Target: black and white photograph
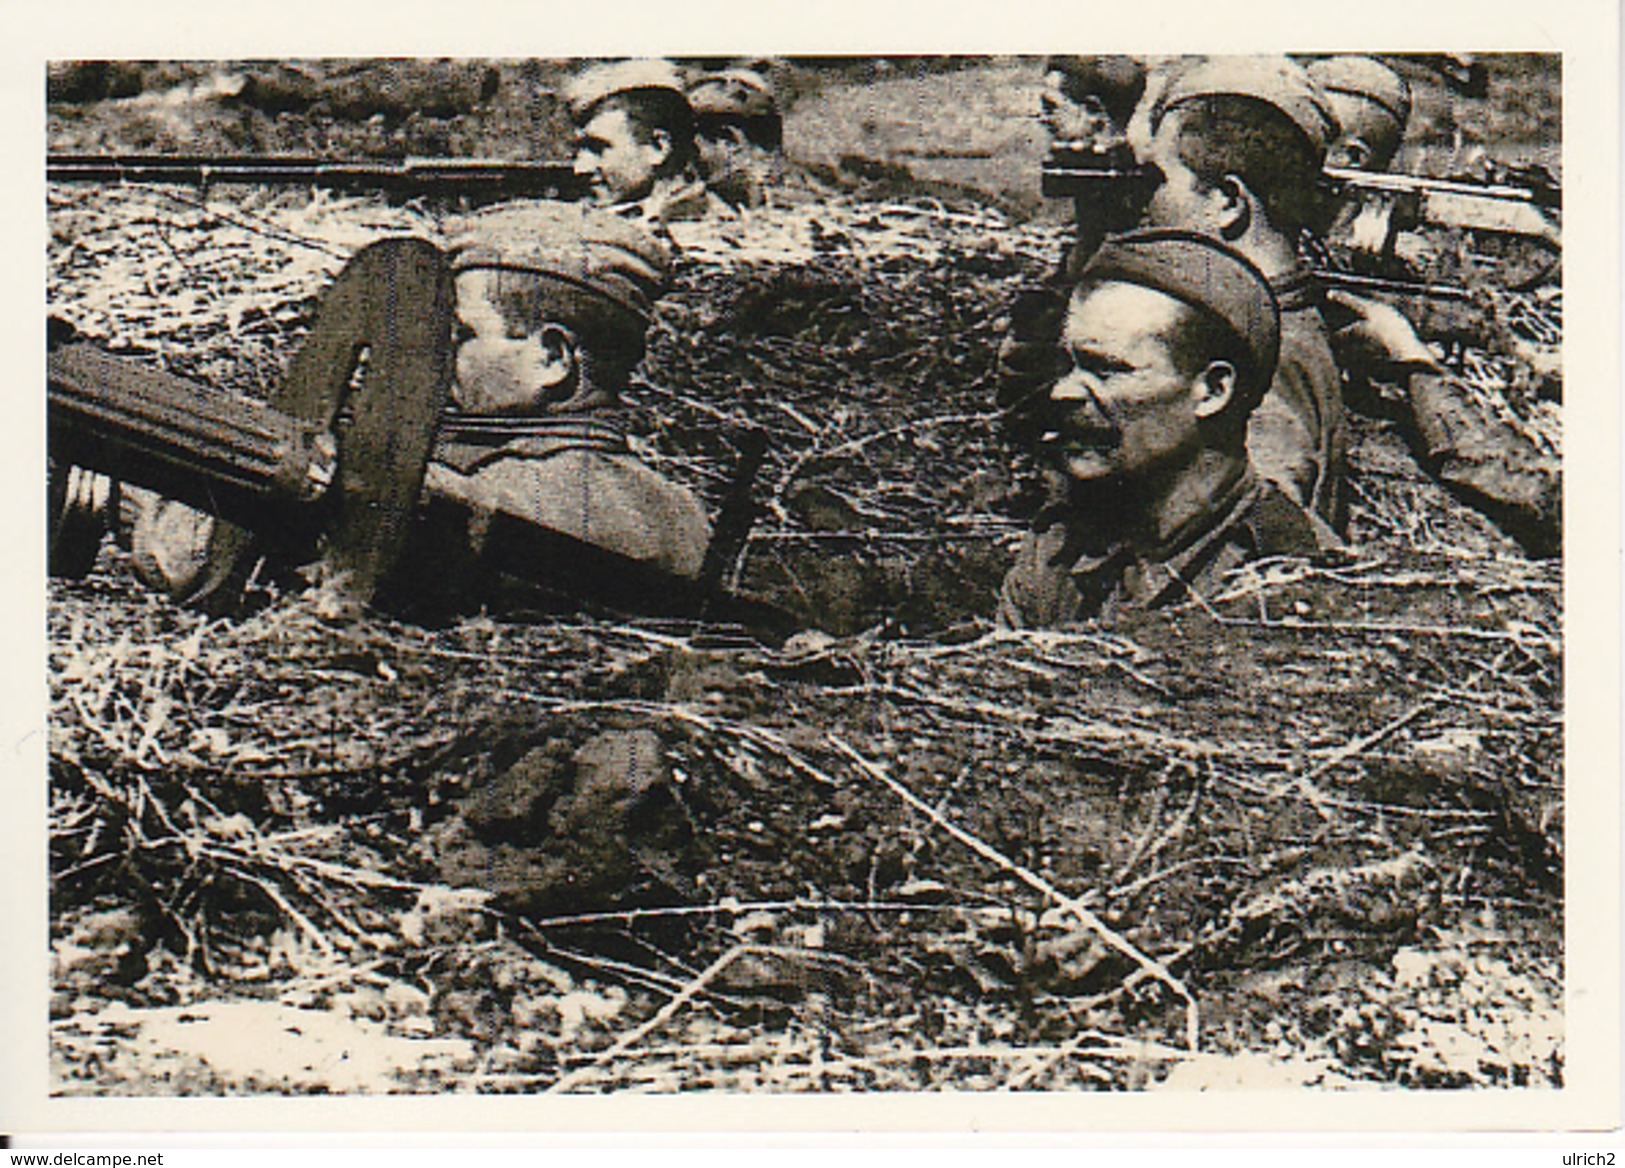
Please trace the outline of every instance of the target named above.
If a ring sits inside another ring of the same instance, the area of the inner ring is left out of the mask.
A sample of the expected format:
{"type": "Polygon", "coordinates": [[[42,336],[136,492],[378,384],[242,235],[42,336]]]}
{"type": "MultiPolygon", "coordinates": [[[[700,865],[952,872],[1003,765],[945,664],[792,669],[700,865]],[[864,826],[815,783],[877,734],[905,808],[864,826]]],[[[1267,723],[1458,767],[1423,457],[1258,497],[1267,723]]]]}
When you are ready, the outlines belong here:
{"type": "Polygon", "coordinates": [[[1204,1092],[1495,1100],[1572,1087],[1573,808],[1565,516],[1565,54],[1537,42],[1483,51],[1464,28],[1458,52],[1393,49],[1086,53],[1072,32],[1041,51],[525,55],[55,56],[39,65],[44,101],[46,560],[47,1093],[53,1101],[419,1097],[1099,1096],[1174,1101],[1204,1092]]]}

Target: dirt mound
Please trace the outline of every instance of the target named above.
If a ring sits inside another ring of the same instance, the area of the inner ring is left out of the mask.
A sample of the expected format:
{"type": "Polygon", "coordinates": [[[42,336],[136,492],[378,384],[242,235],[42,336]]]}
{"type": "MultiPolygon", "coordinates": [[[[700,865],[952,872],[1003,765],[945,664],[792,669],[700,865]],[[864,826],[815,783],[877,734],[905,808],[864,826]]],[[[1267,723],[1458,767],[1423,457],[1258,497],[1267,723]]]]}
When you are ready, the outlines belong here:
{"type": "MultiPolygon", "coordinates": [[[[345,991],[416,984],[427,997],[389,1033],[473,1040],[490,1075],[430,1079],[484,1089],[729,1086],[1131,1085],[1188,1063],[1189,1043],[1220,1052],[1290,1050],[1330,1078],[1445,1085],[1560,1082],[1561,737],[1557,575],[1550,567],[1416,557],[1408,564],[1259,564],[1207,607],[1166,611],[1120,633],[990,635],[956,643],[808,637],[779,650],[718,646],[706,630],[468,623],[437,633],[324,611],[319,594],[279,603],[241,625],[204,624],[101,576],[53,593],[53,836],[59,1013],[74,1034],[94,1034],[101,992],[141,1009],[234,991],[348,1012],[345,991]],[[605,1024],[558,1030],[538,1049],[530,1021],[574,992],[624,997],[605,1024]],[[86,934],[96,913],[127,904],[140,922],[109,940],[86,934]],[[512,971],[536,960],[563,972],[540,988],[512,971]],[[74,975],[103,952],[95,991],[74,975]],[[177,959],[215,980],[176,982],[177,959]],[[1476,1035],[1470,1061],[1443,1034],[1476,1035]]],[[[71,1074],[108,1088],[63,1042],[71,1074]]]]}

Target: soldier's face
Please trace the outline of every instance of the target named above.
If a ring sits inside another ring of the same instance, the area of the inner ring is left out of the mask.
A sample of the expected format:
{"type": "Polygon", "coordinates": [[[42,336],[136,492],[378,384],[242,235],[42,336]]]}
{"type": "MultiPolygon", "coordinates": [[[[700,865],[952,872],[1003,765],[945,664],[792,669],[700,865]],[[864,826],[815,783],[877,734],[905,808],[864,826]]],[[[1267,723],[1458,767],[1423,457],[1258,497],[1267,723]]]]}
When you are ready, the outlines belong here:
{"type": "Polygon", "coordinates": [[[1215,217],[1219,207],[1214,197],[1215,189],[1206,185],[1185,163],[1179,153],[1181,113],[1175,109],[1164,116],[1157,127],[1142,159],[1160,178],[1145,209],[1144,222],[1147,226],[1180,228],[1215,234],[1219,228],[1215,217]]]}
{"type": "Polygon", "coordinates": [[[541,330],[529,331],[511,326],[498,307],[494,286],[498,273],[483,269],[472,269],[456,275],[457,317],[454,398],[459,407],[473,414],[513,414],[536,410],[552,397],[570,370],[542,339],[541,330]]]}
{"type": "Polygon", "coordinates": [[[1108,282],[1074,292],[1063,327],[1062,348],[1071,366],[1049,390],[1050,428],[1040,439],[1039,457],[1075,480],[1148,479],[1178,471],[1201,447],[1192,377],[1180,375],[1171,342],[1185,308],[1170,296],[1135,285],[1108,282]]]}
{"type": "Polygon", "coordinates": [[[776,161],[772,154],[750,142],[741,129],[735,126],[718,126],[695,138],[697,155],[708,186],[714,192],[735,206],[756,206],[761,204],[765,187],[772,182],[776,161]]]}
{"type": "Polygon", "coordinates": [[[1119,131],[1101,99],[1095,94],[1085,94],[1075,100],[1066,93],[1066,76],[1058,70],[1051,70],[1045,76],[1040,98],[1040,120],[1053,141],[1060,143],[1097,143],[1118,135],[1119,131]]]}
{"type": "Polygon", "coordinates": [[[649,193],[670,151],[653,135],[647,134],[624,109],[608,104],[600,109],[578,133],[573,172],[587,180],[597,203],[610,204],[640,199],[649,193]]]}
{"type": "Polygon", "coordinates": [[[1329,148],[1326,161],[1329,166],[1382,172],[1388,168],[1401,143],[1403,129],[1388,112],[1379,105],[1360,97],[1338,93],[1328,96],[1341,130],[1341,137],[1329,148]]]}

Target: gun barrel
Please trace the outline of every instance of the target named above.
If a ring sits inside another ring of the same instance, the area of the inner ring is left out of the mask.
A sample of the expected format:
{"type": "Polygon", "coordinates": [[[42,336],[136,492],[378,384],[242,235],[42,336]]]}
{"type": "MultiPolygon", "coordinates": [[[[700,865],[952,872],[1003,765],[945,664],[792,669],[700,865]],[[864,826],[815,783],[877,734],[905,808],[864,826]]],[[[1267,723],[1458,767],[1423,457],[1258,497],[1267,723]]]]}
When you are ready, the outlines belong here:
{"type": "Polygon", "coordinates": [[[324,497],[335,473],[337,452],[331,436],[272,409],[106,353],[84,342],[56,348],[48,357],[49,444],[54,458],[142,485],[247,525],[290,518],[300,506],[324,497]]]}
{"type": "Polygon", "coordinates": [[[1345,272],[1329,269],[1316,269],[1313,276],[1323,285],[1360,293],[1419,296],[1431,299],[1470,302],[1473,298],[1469,290],[1451,285],[1385,278],[1345,272]]]}
{"type": "Polygon", "coordinates": [[[1323,174],[1328,181],[1340,187],[1389,193],[1485,200],[1523,204],[1554,210],[1561,207],[1561,190],[1555,187],[1469,182],[1326,166],[1323,174]]]}
{"type": "Polygon", "coordinates": [[[580,192],[581,185],[570,162],[448,158],[409,158],[397,161],[341,160],[299,155],[269,155],[49,154],[45,171],[48,182],[163,183],[199,186],[222,184],[307,185],[354,191],[379,190],[403,195],[452,194],[464,196],[569,198],[580,192]]]}
{"type": "MultiPolygon", "coordinates": [[[[1448,196],[1527,204],[1550,210],[1560,209],[1561,189],[1553,186],[1479,183],[1328,166],[1322,172],[1324,179],[1334,187],[1423,196],[1448,196]]],[[[1072,186],[1136,180],[1144,178],[1144,168],[1114,159],[1109,163],[1097,161],[1092,157],[1054,154],[1044,162],[1041,173],[1046,183],[1055,185],[1059,194],[1072,194],[1072,186]]]]}

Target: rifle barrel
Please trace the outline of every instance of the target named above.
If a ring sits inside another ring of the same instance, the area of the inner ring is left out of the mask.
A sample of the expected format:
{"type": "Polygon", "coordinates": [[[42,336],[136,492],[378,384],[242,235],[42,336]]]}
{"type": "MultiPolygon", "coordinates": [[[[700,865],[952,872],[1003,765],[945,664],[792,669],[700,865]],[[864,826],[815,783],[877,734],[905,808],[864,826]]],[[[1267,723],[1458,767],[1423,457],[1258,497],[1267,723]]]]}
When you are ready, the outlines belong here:
{"type": "Polygon", "coordinates": [[[570,162],[458,158],[412,158],[380,161],[331,159],[298,155],[260,155],[48,154],[46,169],[47,181],[110,183],[168,183],[199,186],[227,183],[278,185],[309,185],[348,190],[381,190],[394,193],[423,194],[438,192],[562,198],[573,196],[581,187],[570,162]]]}
{"type": "MultiPolygon", "coordinates": [[[[1529,205],[1553,212],[1561,209],[1561,188],[1550,184],[1480,183],[1328,166],[1321,172],[1325,182],[1337,188],[1441,198],[1456,198],[1529,205]]],[[[1102,156],[1077,156],[1054,153],[1044,161],[1041,172],[1045,194],[1054,197],[1078,193],[1091,186],[1142,181],[1145,169],[1112,156],[1109,162],[1102,156]]]]}
{"type": "Polygon", "coordinates": [[[1326,179],[1342,187],[1390,193],[1470,198],[1529,204],[1549,210],[1560,209],[1562,192],[1559,188],[1543,185],[1528,186],[1500,183],[1479,183],[1327,166],[1323,172],[1326,179]]]}
{"type": "Polygon", "coordinates": [[[1364,275],[1327,269],[1316,269],[1313,276],[1323,285],[1361,293],[1420,296],[1425,298],[1468,302],[1474,298],[1467,289],[1450,285],[1364,275]]]}

